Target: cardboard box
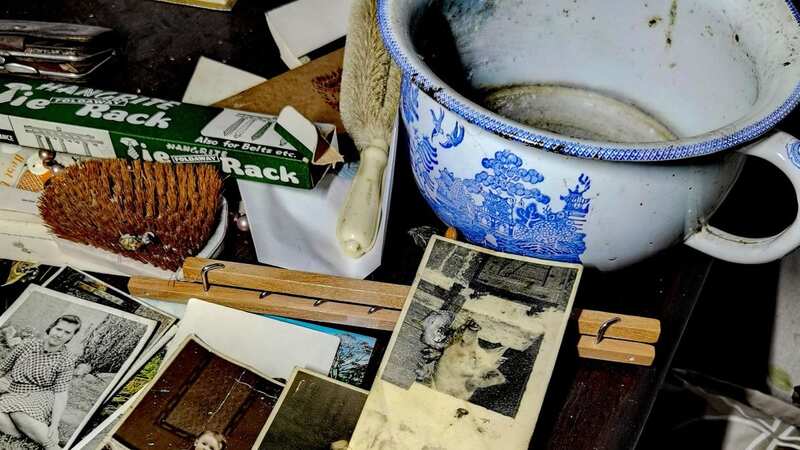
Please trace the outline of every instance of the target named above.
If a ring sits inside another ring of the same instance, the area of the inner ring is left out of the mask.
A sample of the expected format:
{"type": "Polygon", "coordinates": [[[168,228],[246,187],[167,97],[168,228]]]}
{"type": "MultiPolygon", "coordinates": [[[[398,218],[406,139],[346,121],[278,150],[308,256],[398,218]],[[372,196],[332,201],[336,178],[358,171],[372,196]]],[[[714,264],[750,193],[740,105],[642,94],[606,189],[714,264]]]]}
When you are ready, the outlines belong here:
{"type": "MultiPolygon", "coordinates": [[[[286,134],[293,126],[275,126],[281,119],[275,116],[213,107],[200,106],[148,97],[55,82],[37,81],[19,81],[0,77],[0,141],[24,146],[99,158],[125,158],[161,162],[218,164],[223,172],[240,179],[311,189],[321,179],[332,164],[339,161],[334,124],[316,124],[316,143],[305,135],[300,146],[296,136],[286,134]]],[[[292,120],[297,120],[298,114],[291,114],[292,120]]]]}

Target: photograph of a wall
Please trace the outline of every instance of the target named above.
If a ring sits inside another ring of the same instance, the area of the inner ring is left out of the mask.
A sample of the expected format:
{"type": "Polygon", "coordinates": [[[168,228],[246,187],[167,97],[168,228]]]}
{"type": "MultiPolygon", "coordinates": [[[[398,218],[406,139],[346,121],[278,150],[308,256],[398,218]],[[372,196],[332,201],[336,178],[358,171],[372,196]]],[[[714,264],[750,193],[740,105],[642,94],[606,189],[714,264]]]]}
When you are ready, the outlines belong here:
{"type": "Polygon", "coordinates": [[[259,440],[258,450],[329,450],[334,442],[349,441],[367,397],[368,392],[339,381],[302,369],[295,370],[282,395],[259,440]]]}
{"type": "Polygon", "coordinates": [[[42,285],[58,270],[58,267],[29,262],[4,259],[0,259],[0,312],[5,311],[19,296],[29,284],[42,285]]]}
{"type": "Polygon", "coordinates": [[[156,378],[140,396],[134,407],[125,414],[112,438],[116,447],[141,450],[160,449],[193,449],[194,442],[204,436],[213,436],[216,441],[225,441],[225,450],[249,450],[254,445],[282,390],[282,385],[215,353],[194,338],[190,336],[161,370],[156,378]]]}

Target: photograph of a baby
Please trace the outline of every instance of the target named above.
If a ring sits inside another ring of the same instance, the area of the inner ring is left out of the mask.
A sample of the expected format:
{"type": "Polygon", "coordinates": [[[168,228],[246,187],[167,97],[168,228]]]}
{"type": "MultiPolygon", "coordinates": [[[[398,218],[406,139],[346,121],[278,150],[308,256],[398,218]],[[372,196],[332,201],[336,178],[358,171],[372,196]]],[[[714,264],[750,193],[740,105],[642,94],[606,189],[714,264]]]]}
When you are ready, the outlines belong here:
{"type": "Polygon", "coordinates": [[[76,299],[36,286],[30,286],[0,318],[0,430],[0,449],[35,449],[54,450],[68,447],[90,415],[97,407],[139,351],[152,331],[154,322],[131,315],[118,316],[109,309],[76,299]],[[92,351],[94,343],[101,336],[118,344],[120,353],[112,355],[104,354],[103,358],[113,357],[113,361],[108,361],[102,374],[92,371],[101,362],[92,351]]]}
{"type": "Polygon", "coordinates": [[[227,443],[227,439],[222,434],[208,430],[205,431],[195,440],[193,450],[223,450],[227,443]]]}
{"type": "MultiPolygon", "coordinates": [[[[206,430],[199,435],[194,441],[191,448],[186,450],[223,450],[226,448],[227,440],[223,435],[217,432],[209,430],[206,430]]],[[[102,447],[102,450],[130,450],[130,448],[122,444],[118,441],[112,438],[102,447]]]]}

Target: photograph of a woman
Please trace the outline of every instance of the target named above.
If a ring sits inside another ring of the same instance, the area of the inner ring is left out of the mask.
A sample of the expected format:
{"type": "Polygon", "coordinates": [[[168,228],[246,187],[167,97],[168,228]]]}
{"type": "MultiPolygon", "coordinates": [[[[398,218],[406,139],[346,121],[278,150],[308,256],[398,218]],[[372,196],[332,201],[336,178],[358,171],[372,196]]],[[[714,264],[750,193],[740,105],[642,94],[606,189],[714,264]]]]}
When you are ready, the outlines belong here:
{"type": "Polygon", "coordinates": [[[16,346],[0,365],[0,373],[9,387],[0,397],[0,432],[13,437],[26,436],[47,450],[59,449],[59,425],[67,403],[76,357],[66,349],[66,345],[81,328],[82,322],[78,316],[69,314],[59,317],[46,329],[44,339],[33,339],[16,346]]]}
{"type": "Polygon", "coordinates": [[[52,450],[68,448],[77,440],[90,417],[118,383],[143,348],[155,329],[155,321],[38,286],[31,285],[0,315],[0,450],[52,450]]]}

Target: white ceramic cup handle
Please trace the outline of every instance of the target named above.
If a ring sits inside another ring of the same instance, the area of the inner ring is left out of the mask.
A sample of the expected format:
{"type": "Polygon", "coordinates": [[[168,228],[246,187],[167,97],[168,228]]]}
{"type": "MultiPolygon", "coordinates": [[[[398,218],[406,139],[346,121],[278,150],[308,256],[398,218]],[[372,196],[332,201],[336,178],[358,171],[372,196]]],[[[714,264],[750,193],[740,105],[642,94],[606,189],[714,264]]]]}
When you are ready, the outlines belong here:
{"type": "MultiPolygon", "coordinates": [[[[735,263],[752,264],[767,263],[778,259],[800,246],[800,217],[796,217],[792,224],[776,235],[764,238],[747,238],[731,234],[707,224],[699,231],[688,238],[685,243],[689,246],[716,258],[735,263]]],[[[743,154],[759,157],[768,161],[780,169],[791,181],[800,206],[800,141],[787,133],[777,131],[765,139],[738,150],[743,154]]]]}

